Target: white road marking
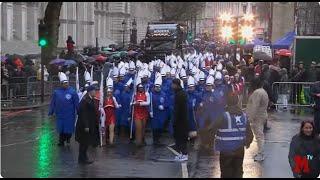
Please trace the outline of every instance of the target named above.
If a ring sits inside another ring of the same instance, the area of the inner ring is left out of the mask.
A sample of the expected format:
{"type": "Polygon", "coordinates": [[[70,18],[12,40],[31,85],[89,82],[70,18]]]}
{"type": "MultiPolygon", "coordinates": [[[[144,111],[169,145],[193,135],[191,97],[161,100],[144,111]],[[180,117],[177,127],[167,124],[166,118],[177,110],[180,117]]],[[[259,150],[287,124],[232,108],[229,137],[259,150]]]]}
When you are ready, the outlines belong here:
{"type": "Polygon", "coordinates": [[[187,164],[188,163],[185,162],[181,163],[182,171],[182,178],[188,178],[188,173],[187,164]]]}
{"type": "Polygon", "coordinates": [[[180,154],[172,148],[167,146],[167,147],[173,154],[178,155],[180,154]]]}
{"type": "Polygon", "coordinates": [[[5,147],[21,144],[24,144],[35,141],[39,139],[39,137],[37,137],[37,138],[33,140],[29,140],[15,143],[4,145],[0,146],[2,147],[0,148],[5,147]]]}
{"type": "MultiPolygon", "coordinates": [[[[187,162],[183,162],[181,163],[182,171],[182,178],[188,178],[188,175],[187,162]]],[[[168,146],[167,147],[173,154],[178,155],[180,154],[172,148],[168,146]]]]}

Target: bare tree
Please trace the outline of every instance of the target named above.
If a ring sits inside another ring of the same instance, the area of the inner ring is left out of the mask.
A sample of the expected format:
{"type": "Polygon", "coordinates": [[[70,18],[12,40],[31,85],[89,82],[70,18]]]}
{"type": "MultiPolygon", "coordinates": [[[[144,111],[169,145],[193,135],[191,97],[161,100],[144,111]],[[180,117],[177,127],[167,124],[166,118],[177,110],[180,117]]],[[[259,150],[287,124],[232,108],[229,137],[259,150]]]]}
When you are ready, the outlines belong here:
{"type": "Polygon", "coordinates": [[[48,27],[48,39],[49,37],[48,45],[47,47],[43,49],[44,56],[45,56],[44,60],[44,64],[47,65],[48,65],[49,61],[56,55],[56,53],[58,42],[59,36],[59,32],[60,20],[59,22],[60,13],[63,2],[48,2],[45,12],[44,20],[44,24],[48,27]]]}

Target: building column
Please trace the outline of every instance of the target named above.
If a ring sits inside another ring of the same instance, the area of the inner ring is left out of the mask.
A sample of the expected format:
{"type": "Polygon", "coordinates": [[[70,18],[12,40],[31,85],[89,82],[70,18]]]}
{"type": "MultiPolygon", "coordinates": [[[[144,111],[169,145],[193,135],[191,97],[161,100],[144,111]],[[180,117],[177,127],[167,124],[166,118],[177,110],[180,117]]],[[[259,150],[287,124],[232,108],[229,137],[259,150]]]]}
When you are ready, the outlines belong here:
{"type": "Polygon", "coordinates": [[[101,34],[100,38],[105,38],[106,36],[106,15],[105,14],[101,14],[100,18],[101,16],[101,30],[102,34],[101,34]]]}
{"type": "Polygon", "coordinates": [[[30,4],[27,8],[27,21],[28,33],[27,31],[28,36],[27,36],[29,40],[36,41],[37,41],[38,37],[38,14],[39,10],[37,4],[35,3],[30,3],[30,4]]]}
{"type": "Polygon", "coordinates": [[[9,41],[13,39],[13,3],[11,2],[4,2],[2,3],[3,9],[3,11],[1,15],[2,23],[1,22],[2,35],[2,39],[5,41],[9,41]]]}
{"type": "Polygon", "coordinates": [[[88,2],[84,2],[83,5],[83,17],[85,24],[82,26],[84,26],[83,29],[84,27],[83,41],[83,45],[86,46],[88,45],[87,41],[88,31],[88,26],[89,28],[88,23],[89,21],[87,16],[88,12],[87,14],[88,10],[87,12],[88,6],[88,2]]]}
{"type": "Polygon", "coordinates": [[[84,20],[83,15],[84,17],[84,7],[83,2],[78,3],[77,1],[76,3],[77,7],[76,18],[76,24],[77,34],[76,38],[77,46],[79,47],[83,47],[84,45],[84,41],[83,43],[84,37],[84,23],[83,25],[84,20]]]}
{"type": "Polygon", "coordinates": [[[95,23],[96,25],[94,10],[95,10],[94,3],[95,2],[89,2],[88,7],[88,20],[90,23],[90,25],[88,27],[88,45],[92,45],[93,47],[95,40],[95,23]]]}
{"type": "Polygon", "coordinates": [[[27,40],[27,7],[26,3],[22,2],[16,3],[18,2],[16,2],[13,8],[14,12],[13,14],[14,16],[14,22],[13,20],[15,35],[16,36],[18,40],[22,40],[23,41],[27,40]]]}

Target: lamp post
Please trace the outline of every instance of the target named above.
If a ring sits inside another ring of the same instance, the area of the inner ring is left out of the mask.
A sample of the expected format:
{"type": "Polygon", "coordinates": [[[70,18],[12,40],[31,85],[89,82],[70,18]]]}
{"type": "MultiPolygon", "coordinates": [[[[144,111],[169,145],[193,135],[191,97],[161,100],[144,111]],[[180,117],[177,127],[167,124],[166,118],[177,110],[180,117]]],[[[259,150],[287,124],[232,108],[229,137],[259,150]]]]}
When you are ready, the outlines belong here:
{"type": "Polygon", "coordinates": [[[122,40],[123,44],[123,49],[125,46],[124,41],[125,31],[125,27],[126,23],[125,20],[123,20],[122,25],[123,39],[122,38],[123,42],[122,40]]]}
{"type": "Polygon", "coordinates": [[[137,43],[137,24],[135,18],[132,23],[132,42],[135,46],[137,43]]]}

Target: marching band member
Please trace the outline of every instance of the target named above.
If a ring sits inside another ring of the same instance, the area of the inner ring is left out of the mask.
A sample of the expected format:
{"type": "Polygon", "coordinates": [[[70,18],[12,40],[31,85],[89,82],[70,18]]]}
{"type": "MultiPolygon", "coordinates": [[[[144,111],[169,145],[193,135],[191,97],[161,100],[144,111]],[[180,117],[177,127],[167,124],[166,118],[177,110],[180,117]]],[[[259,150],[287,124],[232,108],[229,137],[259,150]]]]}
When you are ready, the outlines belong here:
{"type": "Polygon", "coordinates": [[[137,92],[134,96],[134,103],[133,101],[134,108],[133,115],[135,127],[136,128],[135,135],[136,142],[137,146],[147,145],[146,144],[144,139],[145,135],[145,129],[147,121],[149,117],[149,113],[150,97],[149,93],[145,90],[141,82],[141,77],[137,77],[137,87],[137,92]]]}

